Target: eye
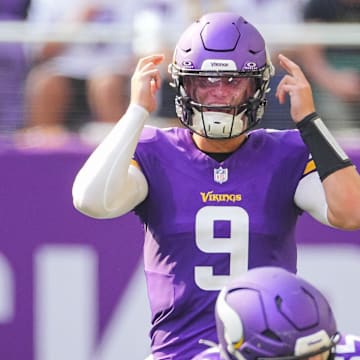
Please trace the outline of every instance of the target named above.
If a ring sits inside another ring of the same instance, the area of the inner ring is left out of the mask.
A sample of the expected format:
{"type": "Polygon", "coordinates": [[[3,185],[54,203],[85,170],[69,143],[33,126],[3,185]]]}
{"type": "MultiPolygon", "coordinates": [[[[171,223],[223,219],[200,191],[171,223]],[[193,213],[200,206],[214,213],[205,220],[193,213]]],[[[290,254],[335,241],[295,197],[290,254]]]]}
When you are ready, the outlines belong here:
{"type": "Polygon", "coordinates": [[[210,86],[214,83],[210,80],[213,78],[199,77],[197,80],[197,85],[201,87],[205,87],[210,86]]]}
{"type": "Polygon", "coordinates": [[[228,84],[233,87],[237,87],[241,84],[243,79],[241,78],[237,78],[229,77],[228,80],[228,84]]]}

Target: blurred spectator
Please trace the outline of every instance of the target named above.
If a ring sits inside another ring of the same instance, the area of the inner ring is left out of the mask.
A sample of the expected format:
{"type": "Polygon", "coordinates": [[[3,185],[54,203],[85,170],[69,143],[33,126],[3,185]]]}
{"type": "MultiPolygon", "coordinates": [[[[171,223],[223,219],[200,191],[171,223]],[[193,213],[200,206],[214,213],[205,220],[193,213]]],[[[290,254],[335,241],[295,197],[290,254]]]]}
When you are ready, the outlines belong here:
{"type": "MultiPolygon", "coordinates": [[[[261,28],[261,25],[289,25],[301,23],[303,22],[302,16],[303,10],[306,0],[298,0],[294,1],[284,0],[244,0],[240,1],[222,0],[226,5],[228,10],[232,11],[236,11],[250,22],[257,25],[261,28]]],[[[297,46],[290,44],[281,46],[273,44],[266,39],[266,33],[263,34],[267,42],[272,61],[276,69],[275,75],[272,79],[270,85],[271,91],[267,97],[268,103],[262,122],[258,125],[261,127],[279,129],[294,128],[294,124],[289,115],[290,101],[287,97],[285,104],[280,105],[275,95],[276,88],[279,82],[283,77],[286,74],[278,64],[278,54],[281,53],[291,58],[297,62],[298,54],[298,50],[297,46]],[[288,107],[288,111],[284,111],[284,107],[288,107]]]]}
{"type": "MultiPolygon", "coordinates": [[[[327,124],[333,130],[360,129],[360,47],[354,48],[344,46],[330,47],[326,47],[318,45],[308,45],[302,53],[302,60],[303,68],[314,84],[314,94],[317,110],[321,113],[327,124]]],[[[329,23],[360,23],[360,0],[309,0],[304,10],[304,18],[306,22],[329,23]]]]}
{"type": "MultiPolygon", "coordinates": [[[[33,66],[27,81],[26,93],[27,97],[28,125],[32,127],[40,127],[45,133],[56,133],[68,128],[78,130],[81,125],[90,120],[100,123],[113,123],[121,117],[128,103],[128,82],[133,59],[131,41],[124,43],[121,39],[118,43],[109,43],[79,44],[49,42],[31,48],[33,66]]],[[[29,20],[46,30],[51,28],[57,23],[79,24],[87,22],[104,23],[117,23],[123,27],[127,26],[131,29],[133,17],[139,1],[97,0],[64,0],[60,1],[48,0],[33,0],[29,14],[29,20]]]]}
{"type": "Polygon", "coordinates": [[[139,10],[134,18],[134,35],[133,44],[134,54],[138,57],[149,55],[157,52],[165,54],[166,61],[160,67],[162,74],[162,85],[158,94],[159,104],[157,111],[152,117],[154,122],[153,125],[161,127],[171,125],[178,125],[174,105],[175,91],[169,84],[171,80],[170,76],[167,70],[167,64],[171,63],[174,41],[182,32],[185,27],[193,20],[194,10],[193,5],[197,2],[193,0],[185,0],[181,2],[176,2],[172,0],[144,0],[142,9],[139,10]],[[189,8],[187,3],[191,3],[191,7],[189,8]]]}
{"type": "MultiPolygon", "coordinates": [[[[0,43],[0,133],[10,133],[19,128],[23,125],[24,118],[23,107],[24,83],[28,69],[28,65],[22,43],[0,43]]],[[[0,21],[20,21],[26,19],[30,0],[0,0],[0,21]]]]}

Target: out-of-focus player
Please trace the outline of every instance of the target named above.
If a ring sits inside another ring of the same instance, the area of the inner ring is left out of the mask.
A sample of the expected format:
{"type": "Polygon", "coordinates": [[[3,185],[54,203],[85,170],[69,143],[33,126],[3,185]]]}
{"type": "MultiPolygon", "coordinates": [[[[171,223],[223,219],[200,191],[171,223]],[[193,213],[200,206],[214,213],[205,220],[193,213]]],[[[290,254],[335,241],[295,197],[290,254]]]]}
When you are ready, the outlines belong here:
{"type": "Polygon", "coordinates": [[[96,218],[114,218],[134,210],[145,226],[144,263],[152,315],[151,342],[154,359],[189,359],[200,351],[198,340],[203,337],[215,341],[214,305],[219,291],[225,284],[251,268],[267,265],[280,266],[296,273],[295,224],[302,211],[307,211],[322,223],[345,229],[360,228],[360,176],[348,157],[331,135],[315,110],[310,85],[297,65],[282,55],[279,63],[288,73],[280,83],[277,92],[280,102],[289,94],[291,101],[291,115],[300,130],[270,131],[263,129],[250,131],[261,119],[273,70],[262,36],[249,22],[234,13],[210,13],[191,25],[181,37],[176,47],[170,70],[176,90],[176,110],[184,127],[163,129],[143,125],[156,106],[156,93],[161,83],[159,65],[164,60],[161,54],[140,59],[132,78],[131,104],[127,112],[89,158],[77,175],[73,188],[74,205],[79,211],[96,218]]]}
{"type": "Polygon", "coordinates": [[[358,359],[360,355],[360,337],[352,335],[341,335],[337,330],[336,322],[331,308],[327,300],[321,292],[307,281],[281,268],[275,267],[261,267],[251,270],[227,286],[220,292],[216,303],[215,312],[219,344],[213,346],[193,358],[195,360],[297,360],[303,359],[316,360],[345,360],[358,359]]]}

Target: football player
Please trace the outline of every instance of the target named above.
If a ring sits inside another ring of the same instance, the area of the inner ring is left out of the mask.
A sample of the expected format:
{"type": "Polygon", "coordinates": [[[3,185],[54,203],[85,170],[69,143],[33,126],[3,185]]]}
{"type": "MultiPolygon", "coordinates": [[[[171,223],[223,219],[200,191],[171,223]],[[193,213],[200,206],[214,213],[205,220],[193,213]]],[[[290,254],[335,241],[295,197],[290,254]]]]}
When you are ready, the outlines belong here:
{"type": "Polygon", "coordinates": [[[322,293],[308,282],[296,275],[278,267],[259,267],[249,271],[227,286],[220,292],[216,304],[215,313],[219,344],[213,346],[196,356],[193,360],[298,360],[302,359],[321,360],[336,359],[349,360],[360,357],[360,337],[349,335],[341,335],[337,330],[336,322],[331,307],[322,293]]]}
{"type": "Polygon", "coordinates": [[[216,341],[214,306],[219,290],[232,279],[254,267],[269,265],[279,266],[296,273],[295,225],[299,215],[305,210],[322,223],[344,229],[360,228],[360,176],[346,154],[331,135],[315,110],[310,86],[300,68],[285,56],[280,56],[280,64],[288,73],[279,84],[277,94],[281,103],[288,94],[291,100],[291,116],[299,129],[276,131],[262,129],[252,130],[262,117],[274,68],[268,56],[264,40],[256,28],[239,15],[227,12],[206,14],[185,31],[176,46],[169,69],[176,92],[175,105],[182,126],[163,129],[143,125],[156,107],[156,95],[161,83],[159,65],[164,59],[163,55],[152,55],[140,59],[132,77],[131,103],[126,113],[88,159],[76,177],[73,187],[73,204],[81,212],[95,218],[112,218],[134,211],[145,226],[144,260],[146,280],[152,315],[151,344],[155,359],[189,359],[200,351],[198,340],[204,338],[216,341]]]}

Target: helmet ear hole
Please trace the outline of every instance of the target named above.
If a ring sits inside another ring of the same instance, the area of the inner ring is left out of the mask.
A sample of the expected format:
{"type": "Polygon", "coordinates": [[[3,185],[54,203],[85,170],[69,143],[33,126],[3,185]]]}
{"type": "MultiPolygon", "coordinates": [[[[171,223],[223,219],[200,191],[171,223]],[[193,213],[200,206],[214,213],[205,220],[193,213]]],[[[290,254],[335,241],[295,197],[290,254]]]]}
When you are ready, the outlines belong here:
{"type": "Polygon", "coordinates": [[[262,332],[262,335],[269,338],[269,339],[273,339],[273,340],[281,342],[281,338],[273,331],[269,329],[266,329],[266,330],[262,332]]]}
{"type": "Polygon", "coordinates": [[[193,114],[194,110],[190,104],[190,98],[185,96],[179,97],[177,96],[175,99],[175,103],[176,113],[178,117],[182,119],[182,123],[187,127],[191,128],[192,124],[193,114]]]}

